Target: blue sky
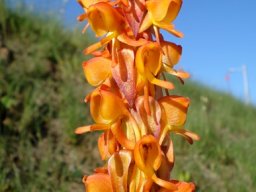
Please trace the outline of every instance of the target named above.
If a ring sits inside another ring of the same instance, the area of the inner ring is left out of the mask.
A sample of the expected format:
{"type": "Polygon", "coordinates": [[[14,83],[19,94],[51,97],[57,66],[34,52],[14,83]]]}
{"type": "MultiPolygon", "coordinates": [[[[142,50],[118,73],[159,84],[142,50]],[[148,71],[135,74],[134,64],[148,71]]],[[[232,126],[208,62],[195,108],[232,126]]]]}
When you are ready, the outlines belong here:
{"type": "MultiPolygon", "coordinates": [[[[192,78],[198,80],[203,83],[220,90],[229,91],[239,98],[244,99],[242,74],[237,72],[230,75],[229,88],[225,77],[229,68],[240,68],[243,64],[247,65],[250,96],[253,102],[256,103],[256,36],[255,38],[256,30],[256,1],[250,0],[185,0],[180,14],[175,23],[177,29],[179,29],[185,33],[185,38],[179,41],[183,46],[183,57],[180,64],[186,69],[192,73],[192,78]]],[[[166,34],[166,37],[171,39],[170,35],[166,34]]]]}
{"type": "MultiPolygon", "coordinates": [[[[172,41],[183,46],[183,53],[181,61],[177,67],[181,67],[191,73],[193,79],[198,81],[213,88],[231,93],[240,99],[244,99],[242,73],[231,73],[229,83],[225,79],[229,68],[241,68],[242,65],[246,65],[248,70],[249,89],[251,101],[256,105],[256,36],[256,0],[184,0],[182,9],[178,17],[175,21],[176,29],[182,31],[185,35],[183,39],[177,39],[165,32],[164,33],[166,40],[172,41]]],[[[83,26],[76,21],[76,16],[83,12],[75,0],[69,0],[65,6],[65,13],[62,17],[67,26],[83,26]]],[[[49,0],[23,0],[35,4],[37,1],[37,7],[44,11],[48,11],[59,14],[60,10],[59,6],[63,0],[55,0],[54,2],[49,0]]]]}

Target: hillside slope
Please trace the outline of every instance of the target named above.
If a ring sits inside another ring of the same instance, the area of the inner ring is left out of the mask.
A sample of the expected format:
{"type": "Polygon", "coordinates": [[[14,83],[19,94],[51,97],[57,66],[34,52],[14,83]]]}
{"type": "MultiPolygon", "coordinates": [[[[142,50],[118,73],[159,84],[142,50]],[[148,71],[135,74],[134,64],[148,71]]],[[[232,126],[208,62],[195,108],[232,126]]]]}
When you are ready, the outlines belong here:
{"type": "MultiPolygon", "coordinates": [[[[23,12],[22,15],[5,9],[3,5],[0,6],[0,96],[0,191],[42,191],[84,191],[81,181],[82,175],[90,173],[97,166],[101,164],[97,150],[96,137],[97,133],[92,133],[79,137],[74,135],[73,130],[78,126],[89,123],[90,119],[86,105],[81,101],[89,90],[84,79],[81,66],[81,62],[86,59],[82,55],[81,51],[88,43],[87,36],[76,32],[65,31],[58,22],[40,18],[23,12]]],[[[183,86],[179,84],[173,94],[181,94],[191,98],[191,105],[188,114],[187,128],[201,135],[201,141],[190,146],[175,135],[176,164],[174,169],[173,176],[183,180],[192,180],[197,183],[200,191],[214,191],[218,192],[233,191],[253,191],[256,187],[256,169],[254,165],[256,157],[254,147],[256,143],[256,135],[255,124],[253,120],[256,114],[255,108],[244,105],[230,96],[199,85],[193,82],[188,82],[183,86]]]]}
{"type": "Polygon", "coordinates": [[[177,93],[191,97],[191,105],[188,114],[187,128],[196,132],[201,136],[201,140],[192,146],[186,145],[179,140],[175,140],[178,147],[177,152],[176,176],[183,178],[191,179],[198,183],[201,191],[252,191],[256,186],[256,168],[254,164],[256,156],[256,151],[253,149],[256,143],[256,132],[255,125],[256,109],[251,106],[247,106],[229,95],[209,89],[196,83],[189,82],[184,86],[178,88],[177,93]],[[191,170],[188,172],[185,170],[191,170]]]}
{"type": "Polygon", "coordinates": [[[59,23],[48,18],[43,18],[23,12],[12,12],[1,5],[0,18],[1,18],[0,31],[0,133],[0,191],[72,191],[78,187],[77,191],[83,191],[81,180],[82,175],[90,171],[99,164],[98,153],[92,148],[97,142],[89,136],[77,138],[74,134],[74,129],[78,126],[82,125],[89,121],[88,110],[82,101],[87,92],[86,85],[81,65],[83,60],[82,51],[87,44],[86,36],[76,32],[65,31],[59,23]],[[85,156],[92,152],[91,156],[85,156]]]}

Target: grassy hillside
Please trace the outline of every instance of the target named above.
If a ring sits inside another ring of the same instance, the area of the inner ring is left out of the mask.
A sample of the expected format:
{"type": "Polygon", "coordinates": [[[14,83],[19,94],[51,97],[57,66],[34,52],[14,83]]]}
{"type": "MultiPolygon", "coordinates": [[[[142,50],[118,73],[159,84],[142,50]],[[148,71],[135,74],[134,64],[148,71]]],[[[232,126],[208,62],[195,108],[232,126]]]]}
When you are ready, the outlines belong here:
{"type": "Polygon", "coordinates": [[[75,136],[73,132],[76,127],[84,124],[89,121],[88,110],[82,101],[88,90],[81,68],[82,56],[82,50],[87,44],[87,37],[77,32],[69,32],[64,30],[58,22],[33,16],[26,13],[14,13],[4,9],[2,4],[0,14],[1,21],[0,30],[1,39],[0,54],[0,158],[0,191],[64,191],[84,191],[81,182],[81,176],[90,171],[99,163],[97,151],[93,147],[97,141],[88,136],[81,138],[75,136]]]}
{"type": "Polygon", "coordinates": [[[228,95],[207,88],[194,83],[187,83],[184,87],[180,87],[177,92],[190,97],[191,99],[191,105],[188,114],[187,128],[196,132],[201,136],[201,140],[190,147],[179,140],[175,140],[178,148],[176,150],[177,156],[177,160],[175,175],[182,178],[191,179],[199,184],[200,191],[235,191],[239,192],[246,191],[254,191],[256,184],[256,169],[255,164],[256,152],[254,149],[256,142],[256,136],[255,123],[254,119],[256,115],[256,109],[250,106],[245,106],[244,104],[228,95]]]}
{"type": "MultiPolygon", "coordinates": [[[[97,133],[78,137],[74,135],[73,131],[77,126],[85,124],[91,121],[89,116],[87,107],[82,101],[89,89],[84,79],[81,64],[86,58],[82,56],[81,50],[88,44],[88,35],[82,35],[78,32],[65,31],[58,22],[40,18],[30,14],[7,11],[4,6],[0,4],[0,154],[0,191],[79,191],[84,191],[81,181],[81,175],[91,173],[92,169],[101,163],[97,150],[96,143],[97,133]]],[[[254,120],[256,113],[256,109],[245,105],[228,95],[214,91],[193,82],[188,82],[183,86],[177,86],[176,94],[181,94],[191,98],[191,104],[187,124],[187,128],[196,132],[201,136],[201,141],[191,146],[175,135],[176,164],[174,169],[173,176],[183,180],[192,180],[199,185],[199,191],[216,192],[235,191],[233,192],[252,191],[256,188],[256,168],[255,164],[256,154],[256,132],[254,120]]]]}

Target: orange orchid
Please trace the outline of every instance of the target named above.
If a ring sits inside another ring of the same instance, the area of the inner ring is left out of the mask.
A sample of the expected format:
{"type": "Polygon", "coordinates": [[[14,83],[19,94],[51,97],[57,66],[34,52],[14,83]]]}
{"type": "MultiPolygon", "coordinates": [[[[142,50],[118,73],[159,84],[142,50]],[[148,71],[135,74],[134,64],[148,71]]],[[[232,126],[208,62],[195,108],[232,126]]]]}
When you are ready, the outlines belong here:
{"type": "Polygon", "coordinates": [[[134,159],[137,167],[142,171],[143,171],[146,176],[146,177],[150,182],[151,180],[154,182],[158,185],[169,190],[176,190],[176,186],[173,184],[167,181],[161,179],[157,177],[155,173],[159,168],[161,164],[162,160],[162,158],[160,146],[155,138],[151,135],[145,135],[136,145],[134,151],[134,159]]]}
{"type": "Polygon", "coordinates": [[[163,88],[172,89],[174,88],[172,83],[165,81],[160,80],[156,78],[162,66],[162,60],[161,47],[156,43],[151,42],[147,44],[142,46],[137,50],[136,57],[136,66],[140,77],[142,82],[142,84],[146,85],[148,81],[153,84],[156,85],[163,87],[163,88]]]}
{"type": "Polygon", "coordinates": [[[163,70],[172,75],[176,76],[181,79],[186,79],[190,77],[191,76],[187,73],[183,71],[177,71],[172,68],[179,62],[181,55],[182,51],[182,47],[171,42],[163,41],[161,41],[162,50],[163,50],[162,60],[163,66],[163,70]]]}
{"type": "Polygon", "coordinates": [[[90,94],[87,99],[90,103],[90,110],[92,117],[97,124],[77,128],[75,132],[78,134],[80,134],[92,131],[101,130],[107,130],[111,129],[112,132],[119,143],[124,146],[128,149],[133,149],[135,145],[134,142],[140,138],[140,132],[136,123],[131,115],[127,109],[127,107],[122,101],[122,99],[117,96],[113,93],[103,87],[104,88],[97,89],[90,94]],[[132,134],[135,137],[128,136],[132,134]]]}
{"type": "Polygon", "coordinates": [[[91,26],[97,37],[105,35],[107,36],[100,40],[100,42],[94,44],[85,49],[84,52],[86,54],[92,53],[94,51],[98,49],[102,46],[108,44],[111,40],[112,42],[112,51],[116,50],[115,49],[116,39],[129,45],[135,46],[139,46],[145,44],[147,40],[141,39],[137,40],[133,39],[128,36],[129,31],[127,28],[127,23],[125,20],[124,16],[115,8],[110,4],[104,1],[104,2],[101,1],[96,3],[92,4],[86,9],[86,13],[78,17],[78,21],[82,21],[86,19],[88,20],[88,24],[86,26],[84,30],[85,31],[89,25],[91,26]]]}
{"type": "Polygon", "coordinates": [[[159,27],[173,34],[178,37],[182,37],[184,35],[183,34],[175,30],[173,25],[171,24],[177,16],[180,10],[182,4],[182,0],[150,0],[146,1],[146,6],[148,11],[140,27],[140,32],[142,32],[149,28],[152,25],[159,27]]]}
{"type": "Polygon", "coordinates": [[[82,15],[78,18],[81,22],[85,19],[89,20],[87,25],[85,29],[90,25],[97,36],[101,36],[106,35],[101,41],[88,47],[84,52],[87,54],[92,52],[96,50],[102,46],[107,44],[108,43],[114,38],[124,31],[125,25],[125,21],[123,16],[113,7],[109,4],[105,2],[97,2],[97,3],[90,5],[87,10],[86,8],[86,13],[82,15]]]}
{"type": "Polygon", "coordinates": [[[199,140],[199,136],[195,134],[184,129],[183,127],[185,123],[186,119],[187,111],[189,104],[189,99],[183,97],[177,96],[167,96],[159,99],[158,101],[161,107],[163,113],[162,120],[161,125],[162,123],[162,131],[160,139],[160,144],[163,141],[168,131],[171,131],[181,135],[186,138],[188,142],[192,144],[194,139],[195,140],[199,140]]]}
{"type": "Polygon", "coordinates": [[[158,43],[151,42],[147,44],[142,46],[137,50],[135,63],[136,61],[136,67],[138,72],[137,81],[137,87],[138,91],[142,90],[143,88],[145,98],[144,102],[145,108],[148,114],[150,114],[150,112],[148,100],[150,89],[151,91],[151,95],[154,96],[155,92],[153,87],[152,89],[152,85],[150,87],[150,84],[156,85],[168,89],[173,89],[174,87],[172,83],[158,79],[157,77],[162,67],[162,53],[161,48],[158,43]]]}
{"type": "Polygon", "coordinates": [[[97,86],[103,83],[107,78],[111,76],[111,67],[112,63],[111,60],[108,59],[103,57],[95,57],[86,62],[83,63],[83,65],[84,73],[87,79],[88,83],[89,83],[93,86],[97,86]]]}
{"type": "Polygon", "coordinates": [[[90,25],[97,37],[101,37],[100,41],[84,49],[84,54],[92,54],[93,58],[83,62],[83,70],[88,83],[96,88],[86,97],[85,101],[90,103],[90,113],[95,123],[90,125],[80,127],[75,130],[76,135],[94,131],[103,131],[98,139],[98,148],[101,158],[105,163],[103,167],[97,168],[92,176],[85,176],[83,180],[87,192],[195,192],[195,184],[175,180],[170,176],[175,162],[174,145],[169,134],[175,133],[182,136],[190,143],[199,140],[199,136],[185,129],[185,125],[190,99],[181,96],[169,95],[168,90],[174,89],[174,84],[166,80],[164,72],[177,77],[183,84],[185,79],[189,78],[189,74],[181,70],[173,69],[179,61],[182,53],[182,47],[171,42],[165,41],[158,28],[163,28],[178,37],[182,37],[182,33],[175,30],[172,23],[177,16],[182,4],[182,0],[77,0],[86,12],[78,17],[79,21],[87,20],[88,22],[83,31],[90,25]]]}
{"type": "Polygon", "coordinates": [[[109,128],[109,126],[120,119],[129,114],[129,113],[125,105],[122,101],[122,99],[104,87],[100,87],[100,88],[93,91],[86,99],[86,101],[90,101],[90,110],[92,117],[97,124],[89,126],[82,127],[77,129],[76,131],[77,133],[81,133],[86,132],[92,130],[96,130],[102,128],[102,130],[109,128]]]}

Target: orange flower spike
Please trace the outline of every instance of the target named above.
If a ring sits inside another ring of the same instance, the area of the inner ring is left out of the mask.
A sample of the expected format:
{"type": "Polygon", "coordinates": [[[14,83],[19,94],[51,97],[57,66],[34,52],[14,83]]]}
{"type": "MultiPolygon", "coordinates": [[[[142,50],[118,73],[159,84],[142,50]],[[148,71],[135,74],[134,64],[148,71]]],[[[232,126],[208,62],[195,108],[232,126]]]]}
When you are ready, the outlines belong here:
{"type": "Polygon", "coordinates": [[[162,160],[162,156],[160,146],[155,138],[151,135],[146,135],[141,138],[136,144],[136,145],[134,149],[134,158],[136,166],[142,171],[144,172],[147,177],[147,179],[150,179],[160,186],[170,190],[176,190],[177,188],[175,185],[167,181],[161,179],[157,177],[155,173],[159,168],[161,164],[162,160]]]}
{"type": "Polygon", "coordinates": [[[113,192],[113,190],[110,177],[109,175],[101,173],[97,173],[90,176],[85,176],[83,179],[83,183],[84,183],[86,188],[86,192],[113,192]]]}
{"type": "Polygon", "coordinates": [[[177,16],[180,10],[182,4],[182,0],[148,0],[147,2],[146,0],[146,5],[148,12],[145,17],[140,27],[140,31],[138,32],[142,32],[146,30],[153,24],[153,25],[161,28],[168,31],[169,32],[178,37],[183,37],[183,34],[175,30],[173,25],[171,24],[177,16]]]}
{"type": "Polygon", "coordinates": [[[111,67],[112,61],[106,58],[102,57],[95,57],[83,63],[83,65],[84,73],[88,82],[89,83],[93,86],[97,86],[103,83],[107,78],[111,76],[111,67]]]}
{"type": "Polygon", "coordinates": [[[190,143],[193,143],[193,140],[199,140],[199,136],[193,133],[186,131],[183,127],[186,121],[187,112],[189,104],[189,99],[187,98],[182,97],[178,96],[167,96],[159,99],[158,101],[161,107],[162,111],[162,121],[161,123],[163,127],[159,142],[161,144],[166,136],[167,132],[170,131],[180,134],[186,138],[190,143]]]}

